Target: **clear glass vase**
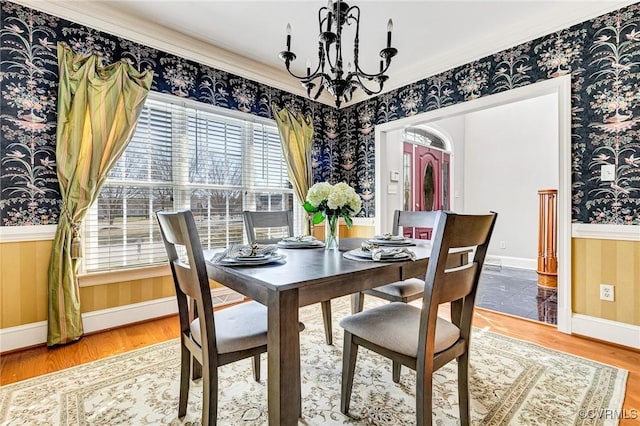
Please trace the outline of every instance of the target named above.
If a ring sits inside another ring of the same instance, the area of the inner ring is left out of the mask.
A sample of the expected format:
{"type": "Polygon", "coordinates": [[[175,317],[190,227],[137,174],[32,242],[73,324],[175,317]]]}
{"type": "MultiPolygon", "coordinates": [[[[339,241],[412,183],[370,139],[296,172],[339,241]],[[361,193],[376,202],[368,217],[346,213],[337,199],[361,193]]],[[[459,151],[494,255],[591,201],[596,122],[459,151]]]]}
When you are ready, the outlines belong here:
{"type": "Polygon", "coordinates": [[[325,222],[325,250],[339,250],[339,216],[335,215],[331,215],[326,217],[325,222]]]}

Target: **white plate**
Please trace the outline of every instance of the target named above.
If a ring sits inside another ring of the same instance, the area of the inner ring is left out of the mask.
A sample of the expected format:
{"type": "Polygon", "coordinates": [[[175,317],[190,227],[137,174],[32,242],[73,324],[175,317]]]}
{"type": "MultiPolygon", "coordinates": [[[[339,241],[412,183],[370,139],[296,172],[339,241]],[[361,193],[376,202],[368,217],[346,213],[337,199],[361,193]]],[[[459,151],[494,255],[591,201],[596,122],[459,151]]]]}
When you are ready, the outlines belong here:
{"type": "MultiPolygon", "coordinates": [[[[406,253],[398,253],[390,255],[383,253],[380,259],[384,261],[395,260],[405,260],[411,257],[406,253]]],[[[355,256],[367,259],[372,259],[372,252],[364,251],[360,249],[350,250],[349,253],[355,256]]]]}
{"type": "Polygon", "coordinates": [[[287,237],[282,239],[281,242],[290,243],[313,243],[318,241],[315,237],[311,236],[305,236],[301,238],[297,237],[287,237]]]}
{"type": "Polygon", "coordinates": [[[229,259],[240,261],[259,261],[267,259],[275,255],[273,254],[261,254],[263,255],[245,256],[237,256],[229,259]]]}
{"type": "MultiPolygon", "coordinates": [[[[358,261],[373,262],[371,256],[365,257],[354,254],[357,250],[353,250],[344,253],[343,256],[348,259],[358,261]]],[[[386,257],[376,262],[400,262],[410,260],[410,256],[403,256],[401,257],[386,257]]]]}
{"type": "Polygon", "coordinates": [[[407,246],[414,245],[416,244],[412,241],[407,239],[397,240],[388,240],[378,239],[374,238],[367,241],[369,242],[380,245],[401,246],[407,246]]]}
{"type": "Polygon", "coordinates": [[[374,238],[375,240],[390,241],[404,241],[405,239],[405,237],[400,235],[393,235],[388,238],[382,235],[375,235],[374,238]]]}
{"type": "Polygon", "coordinates": [[[316,240],[312,242],[297,242],[281,241],[277,243],[278,247],[283,248],[288,248],[292,249],[299,248],[319,248],[324,247],[324,242],[316,240]]]}
{"type": "Polygon", "coordinates": [[[275,262],[283,261],[287,257],[282,254],[276,254],[265,258],[252,260],[243,259],[235,258],[237,259],[229,258],[224,258],[218,262],[219,265],[230,266],[252,266],[263,265],[275,262]]]}

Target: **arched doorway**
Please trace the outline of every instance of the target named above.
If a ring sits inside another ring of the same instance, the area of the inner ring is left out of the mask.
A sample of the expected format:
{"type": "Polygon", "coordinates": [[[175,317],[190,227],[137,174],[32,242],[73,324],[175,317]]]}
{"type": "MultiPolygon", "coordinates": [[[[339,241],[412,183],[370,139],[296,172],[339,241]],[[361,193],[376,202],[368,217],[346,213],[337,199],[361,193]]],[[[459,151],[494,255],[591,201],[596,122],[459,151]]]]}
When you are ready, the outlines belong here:
{"type": "MultiPolygon", "coordinates": [[[[402,132],[403,150],[403,210],[416,211],[449,210],[451,186],[450,177],[450,152],[451,142],[428,126],[406,127],[402,132]]],[[[407,228],[403,230],[406,237],[422,239],[431,239],[431,228],[407,228]]]]}
{"type": "MultiPolygon", "coordinates": [[[[384,231],[391,220],[395,206],[403,206],[400,200],[401,194],[396,194],[395,187],[387,183],[384,178],[389,171],[387,164],[393,159],[393,148],[396,142],[395,134],[408,126],[417,126],[421,123],[429,123],[461,116],[468,113],[537,97],[553,95],[556,103],[557,144],[558,200],[557,208],[558,220],[558,263],[557,322],[558,332],[571,333],[574,320],[578,327],[583,326],[579,319],[572,315],[571,258],[571,75],[566,75],[483,97],[381,124],[375,126],[376,177],[376,215],[373,221],[377,232],[384,231]]],[[[452,153],[451,176],[453,190],[450,198],[451,210],[464,213],[471,210],[465,204],[464,198],[460,199],[458,191],[463,192],[464,183],[468,180],[465,174],[467,160],[466,149],[460,150],[456,148],[452,153]]],[[[399,155],[403,152],[400,148],[399,155]]]]}

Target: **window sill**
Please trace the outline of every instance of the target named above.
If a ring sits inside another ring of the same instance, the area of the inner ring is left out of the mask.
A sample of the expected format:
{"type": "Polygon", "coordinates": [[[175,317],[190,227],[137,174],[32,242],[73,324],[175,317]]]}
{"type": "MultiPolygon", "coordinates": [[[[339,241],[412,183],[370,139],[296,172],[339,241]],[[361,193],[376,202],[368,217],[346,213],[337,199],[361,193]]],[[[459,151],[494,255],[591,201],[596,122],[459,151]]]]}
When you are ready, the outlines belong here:
{"type": "Polygon", "coordinates": [[[105,272],[84,274],[78,276],[79,286],[82,287],[86,287],[124,282],[129,281],[160,277],[169,276],[171,273],[169,265],[159,265],[156,266],[105,272]]]}

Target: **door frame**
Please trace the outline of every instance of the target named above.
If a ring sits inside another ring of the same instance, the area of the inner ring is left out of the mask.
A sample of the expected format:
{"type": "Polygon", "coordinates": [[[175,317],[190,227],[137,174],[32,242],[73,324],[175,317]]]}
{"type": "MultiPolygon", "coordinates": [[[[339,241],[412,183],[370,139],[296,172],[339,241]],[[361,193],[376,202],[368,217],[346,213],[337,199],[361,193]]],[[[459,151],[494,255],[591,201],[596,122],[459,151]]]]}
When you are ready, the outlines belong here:
{"type": "MultiPolygon", "coordinates": [[[[383,182],[381,170],[381,153],[386,142],[388,133],[405,127],[429,122],[478,111],[545,95],[556,94],[558,109],[558,147],[559,151],[558,162],[559,180],[557,204],[558,220],[558,277],[557,330],[570,334],[572,313],[571,304],[571,160],[571,74],[563,76],[545,80],[522,87],[460,103],[439,109],[381,124],[375,126],[375,207],[376,215],[374,219],[376,233],[384,228],[382,223],[390,223],[391,218],[386,217],[387,206],[384,197],[383,182]]],[[[456,176],[451,173],[452,188],[456,176]]],[[[455,155],[452,151],[451,162],[455,155]]]]}

